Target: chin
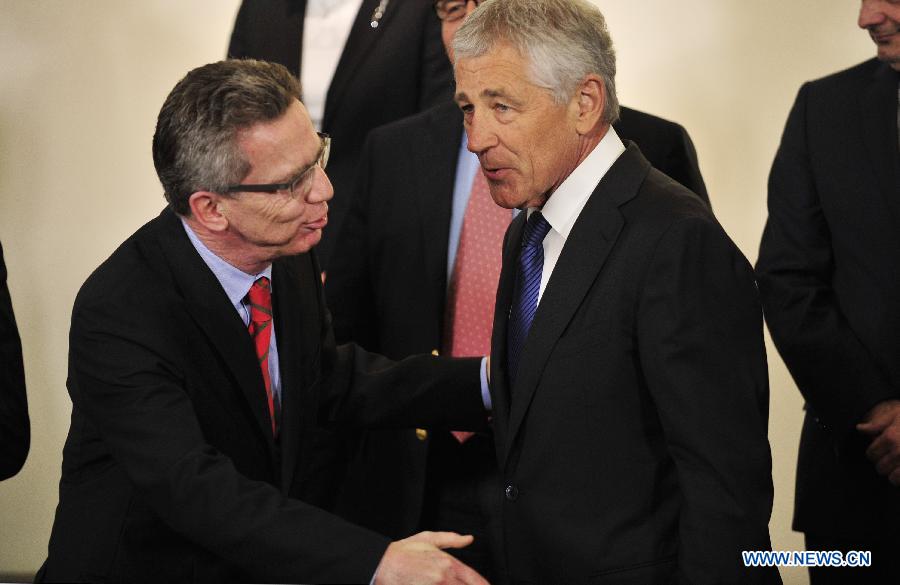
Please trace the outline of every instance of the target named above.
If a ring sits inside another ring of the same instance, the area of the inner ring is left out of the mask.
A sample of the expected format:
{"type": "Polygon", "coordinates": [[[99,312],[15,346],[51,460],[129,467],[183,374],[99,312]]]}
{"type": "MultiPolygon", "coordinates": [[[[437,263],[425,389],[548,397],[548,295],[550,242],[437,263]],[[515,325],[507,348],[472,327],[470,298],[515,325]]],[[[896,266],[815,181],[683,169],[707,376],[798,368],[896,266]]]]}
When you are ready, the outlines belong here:
{"type": "Polygon", "coordinates": [[[292,246],[292,254],[299,254],[308,252],[320,242],[322,237],[322,230],[321,229],[301,234],[295,241],[292,246]]]}
{"type": "Polygon", "coordinates": [[[490,195],[493,201],[499,206],[508,209],[512,209],[520,207],[524,202],[519,200],[522,199],[517,196],[513,187],[506,185],[497,185],[489,184],[490,195]]]}

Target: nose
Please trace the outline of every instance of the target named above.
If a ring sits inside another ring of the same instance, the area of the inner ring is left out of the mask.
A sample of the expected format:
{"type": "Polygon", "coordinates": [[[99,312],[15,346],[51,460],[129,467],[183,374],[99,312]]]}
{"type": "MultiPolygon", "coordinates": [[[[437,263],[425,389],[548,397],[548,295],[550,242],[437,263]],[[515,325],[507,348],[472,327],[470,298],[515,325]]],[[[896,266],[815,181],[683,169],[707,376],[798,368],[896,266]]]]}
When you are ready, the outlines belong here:
{"type": "Polygon", "coordinates": [[[879,25],[887,18],[880,6],[881,0],[862,0],[858,21],[858,26],[863,29],[879,25]]]}
{"type": "Polygon", "coordinates": [[[485,116],[479,116],[474,112],[465,126],[467,137],[467,149],[473,153],[479,155],[497,145],[498,141],[497,135],[490,120],[485,116]]]}
{"type": "Polygon", "coordinates": [[[314,168],[313,184],[306,198],[307,203],[313,204],[330,201],[333,196],[333,187],[327,175],[320,165],[316,165],[314,168]]]}
{"type": "Polygon", "coordinates": [[[480,2],[475,0],[467,0],[465,10],[467,16],[473,12],[478,6],[480,2]]]}

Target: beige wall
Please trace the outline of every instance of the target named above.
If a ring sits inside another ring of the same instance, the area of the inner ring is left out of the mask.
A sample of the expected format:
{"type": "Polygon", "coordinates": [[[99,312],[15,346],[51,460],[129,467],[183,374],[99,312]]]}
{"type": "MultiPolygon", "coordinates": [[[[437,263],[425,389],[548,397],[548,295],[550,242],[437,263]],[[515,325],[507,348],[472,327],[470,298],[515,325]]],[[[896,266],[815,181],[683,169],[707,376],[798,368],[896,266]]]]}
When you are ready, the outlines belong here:
{"type": "MultiPolygon", "coordinates": [[[[0,233],[10,274],[10,286],[23,340],[33,432],[32,452],[22,474],[0,485],[0,574],[33,572],[43,560],[57,495],[62,446],[67,432],[70,404],[65,388],[68,321],[72,302],[83,279],[131,232],[162,209],[163,202],[150,157],[150,142],[158,109],[171,86],[190,68],[223,56],[238,0],[85,0],[81,2],[38,0],[0,0],[0,233]]],[[[854,26],[858,3],[851,0],[678,0],[594,0],[605,9],[618,50],[621,102],[678,121],[687,127],[695,141],[715,212],[749,259],[754,260],[765,217],[765,179],[790,105],[800,83],[861,61],[874,53],[869,39],[854,26]]],[[[770,348],[772,403],[770,428],[776,496],[772,527],[775,548],[802,548],[802,540],[789,529],[801,401],[777,354],[770,348]]],[[[802,571],[784,571],[786,583],[805,583],[802,571]]]]}

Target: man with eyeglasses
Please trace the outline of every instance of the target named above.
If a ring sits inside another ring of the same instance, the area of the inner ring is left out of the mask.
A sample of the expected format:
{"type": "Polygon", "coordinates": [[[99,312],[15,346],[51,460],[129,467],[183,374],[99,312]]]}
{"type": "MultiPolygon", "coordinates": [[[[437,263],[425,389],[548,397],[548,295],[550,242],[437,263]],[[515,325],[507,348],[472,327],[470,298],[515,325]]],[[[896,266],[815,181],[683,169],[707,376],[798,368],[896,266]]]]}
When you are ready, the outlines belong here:
{"type": "MultiPolygon", "coordinates": [[[[395,359],[432,350],[443,355],[480,355],[490,352],[490,336],[503,233],[514,214],[496,206],[490,199],[475,156],[467,150],[462,116],[457,105],[449,101],[430,110],[375,130],[364,148],[353,206],[340,235],[326,285],[338,342],[353,340],[395,359]],[[491,257],[475,258],[471,250],[487,250],[491,257]]],[[[471,435],[422,429],[395,431],[365,431],[362,437],[350,439],[351,465],[336,510],[348,518],[397,538],[424,529],[454,529],[476,536],[473,545],[453,552],[490,579],[501,562],[490,545],[499,538],[499,518],[496,505],[497,477],[493,438],[490,433],[471,435]]],[[[614,127],[620,136],[635,141],[653,165],[694,191],[709,204],[692,141],[680,125],[624,107],[614,127]]],[[[441,38],[452,61],[452,37],[481,2],[474,0],[439,0],[433,6],[442,23],[441,38]]]]}
{"type": "Polygon", "coordinates": [[[482,360],[450,360],[424,355],[396,364],[354,346],[335,347],[314,248],[327,222],[332,189],[325,172],[331,140],[315,133],[300,99],[299,83],[282,65],[233,59],[196,68],[175,86],[161,109],[153,142],[154,161],[169,207],[130,237],[89,277],[77,296],[72,315],[68,388],[73,404],[72,421],[64,452],[60,497],[45,563],[37,580],[53,582],[146,582],[486,583],[477,573],[439,549],[467,545],[471,537],[448,533],[420,534],[398,542],[342,520],[304,501],[316,470],[309,457],[318,421],[381,425],[426,424],[477,429],[486,425],[482,360]]]}

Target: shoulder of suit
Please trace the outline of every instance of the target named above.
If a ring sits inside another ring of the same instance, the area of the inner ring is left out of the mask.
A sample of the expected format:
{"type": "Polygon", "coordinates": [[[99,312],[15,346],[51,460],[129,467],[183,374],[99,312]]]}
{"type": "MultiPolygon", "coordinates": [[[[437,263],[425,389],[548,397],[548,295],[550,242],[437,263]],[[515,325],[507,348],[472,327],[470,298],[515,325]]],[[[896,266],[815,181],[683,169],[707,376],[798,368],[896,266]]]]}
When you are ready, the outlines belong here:
{"type": "Polygon", "coordinates": [[[623,214],[633,221],[639,218],[659,222],[663,226],[680,220],[692,218],[702,221],[718,223],[708,207],[697,195],[667,175],[656,169],[651,167],[635,198],[631,200],[621,207],[623,214]]]}
{"type": "Polygon", "coordinates": [[[621,105],[619,120],[613,126],[621,138],[633,140],[638,142],[638,138],[649,136],[655,137],[678,134],[685,132],[683,126],[673,121],[648,113],[627,107],[621,105]]]}
{"type": "Polygon", "coordinates": [[[408,140],[411,135],[416,135],[433,126],[445,124],[449,126],[458,125],[461,131],[462,117],[457,105],[450,100],[422,111],[377,127],[370,132],[370,139],[375,141],[390,140],[408,140]]]}
{"type": "Polygon", "coordinates": [[[887,66],[876,58],[873,58],[856,65],[809,82],[809,85],[815,89],[832,90],[836,87],[857,83],[864,83],[870,81],[873,74],[881,68],[887,66]]]}
{"type": "Polygon", "coordinates": [[[165,228],[164,224],[171,219],[164,214],[149,221],[130,236],[113,251],[87,278],[77,294],[74,308],[100,304],[107,304],[118,306],[132,304],[136,312],[147,312],[150,305],[160,300],[173,290],[173,279],[164,262],[159,237],[165,228]]]}

